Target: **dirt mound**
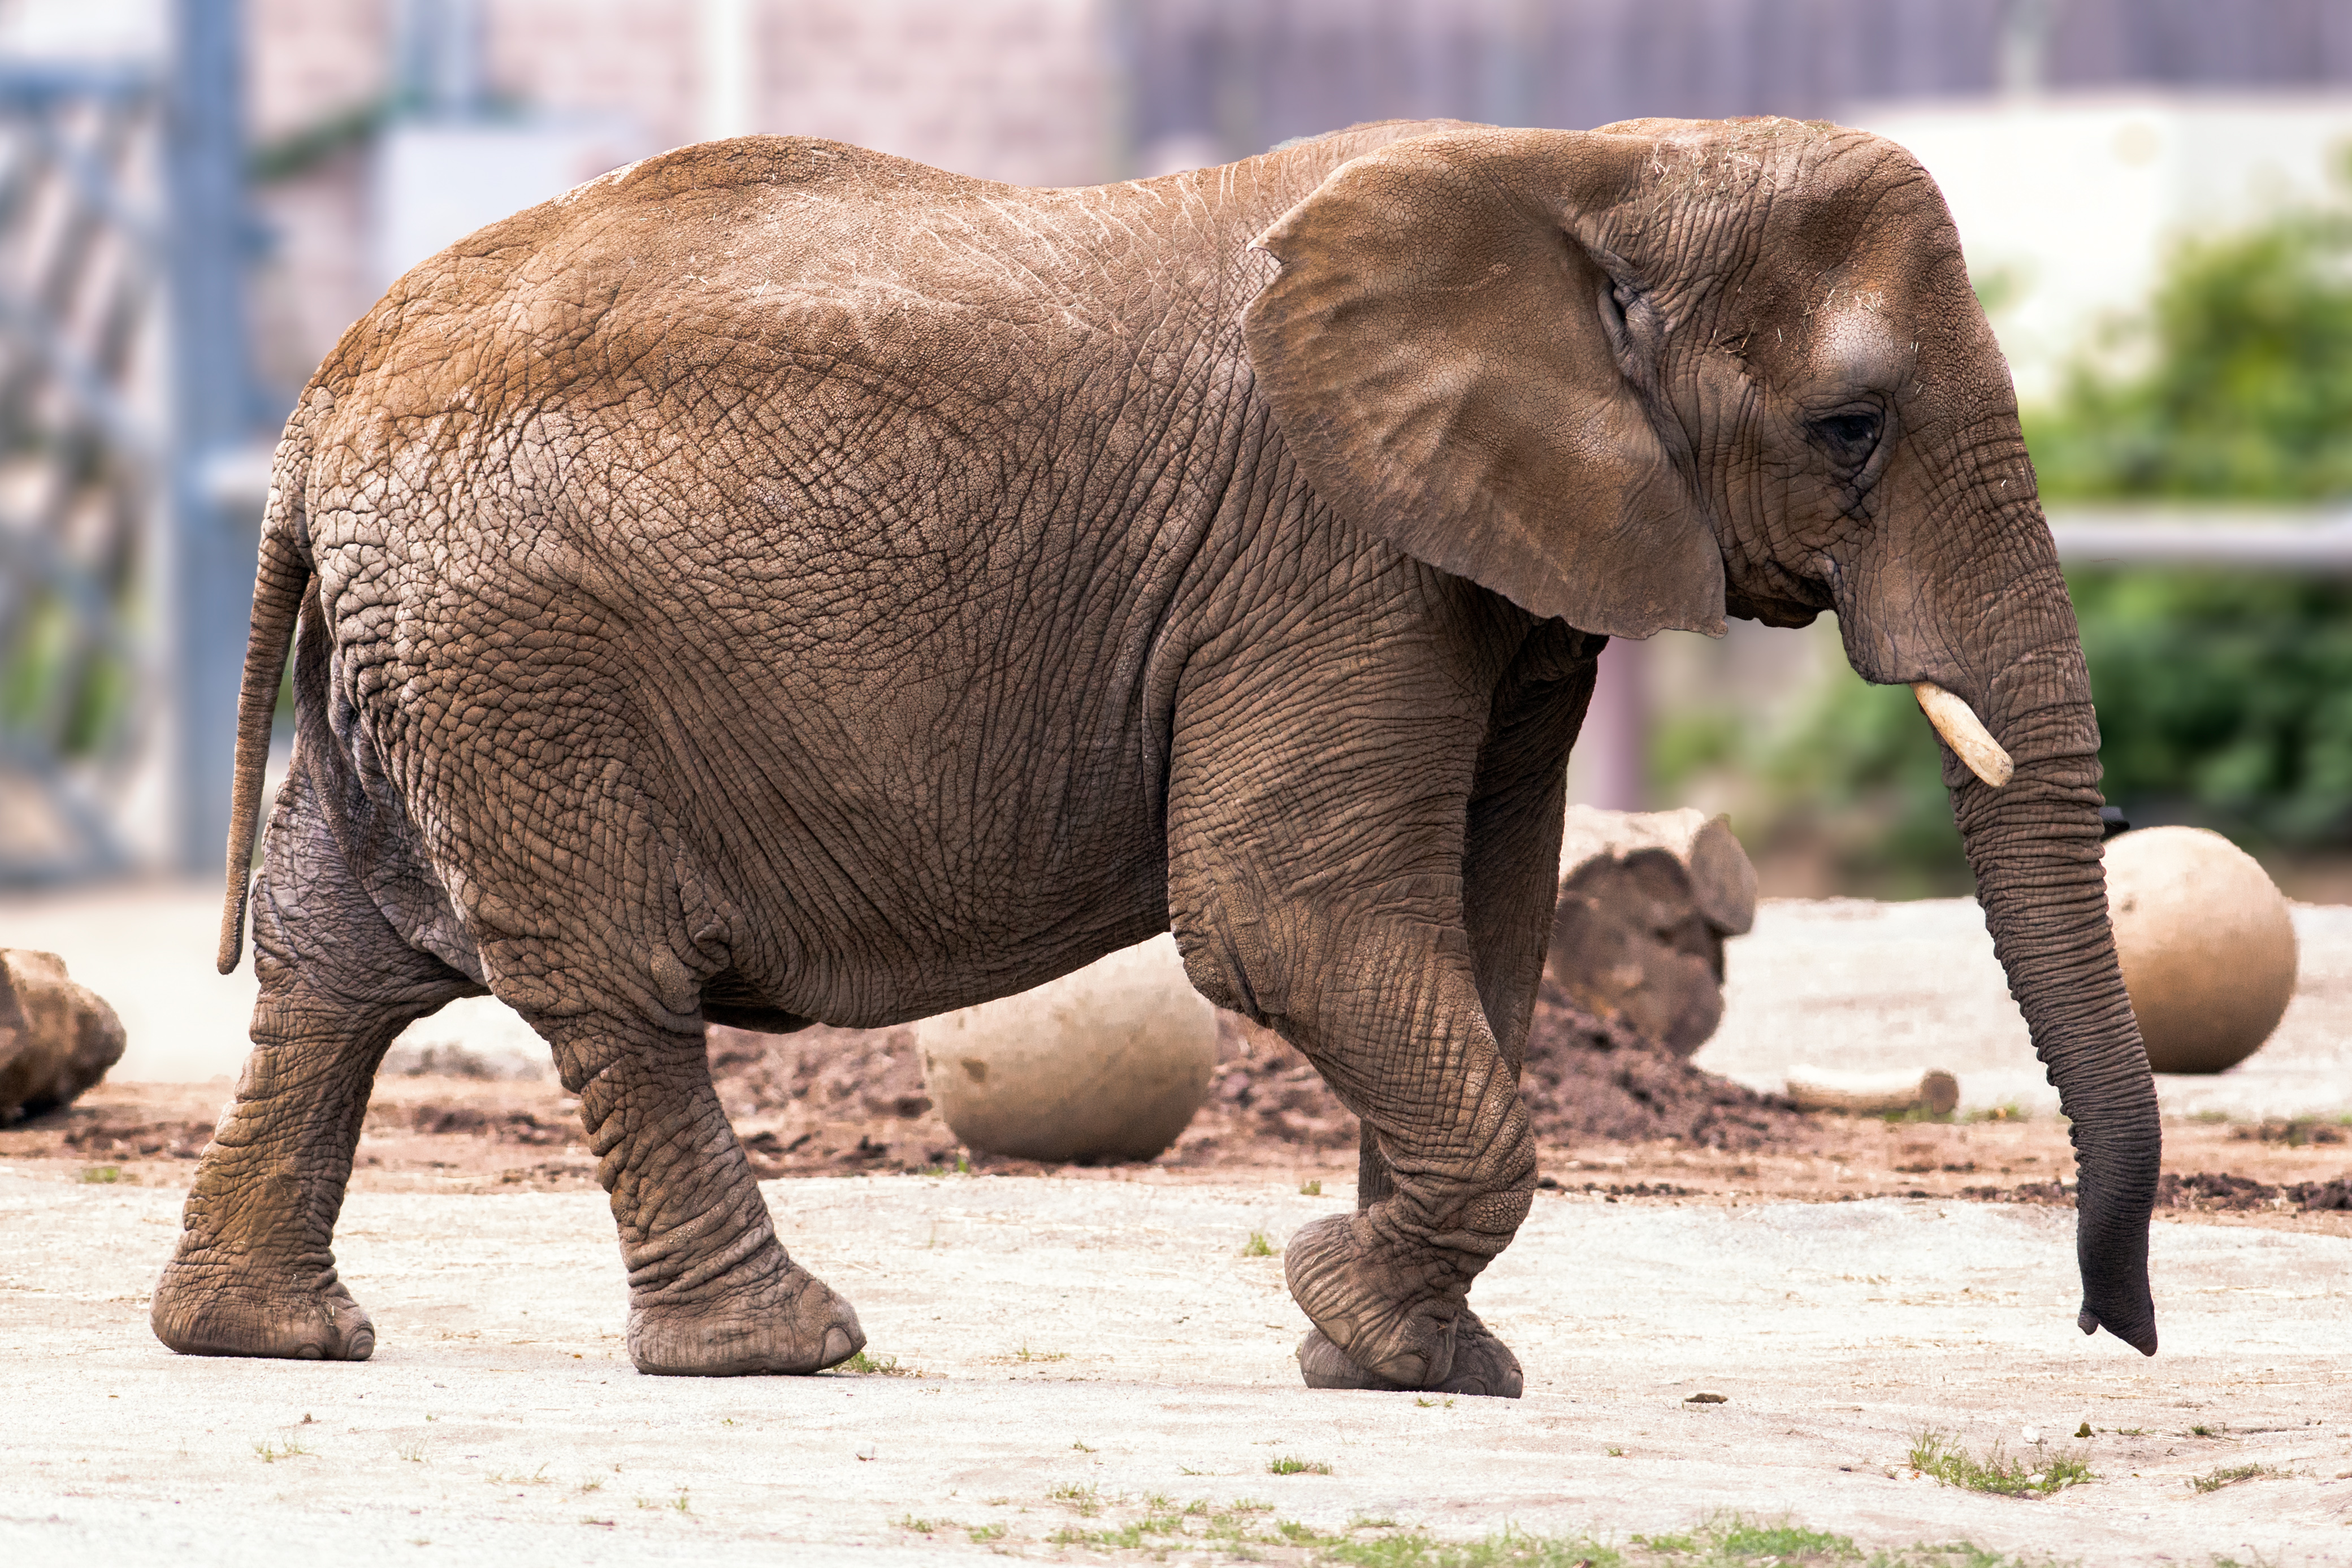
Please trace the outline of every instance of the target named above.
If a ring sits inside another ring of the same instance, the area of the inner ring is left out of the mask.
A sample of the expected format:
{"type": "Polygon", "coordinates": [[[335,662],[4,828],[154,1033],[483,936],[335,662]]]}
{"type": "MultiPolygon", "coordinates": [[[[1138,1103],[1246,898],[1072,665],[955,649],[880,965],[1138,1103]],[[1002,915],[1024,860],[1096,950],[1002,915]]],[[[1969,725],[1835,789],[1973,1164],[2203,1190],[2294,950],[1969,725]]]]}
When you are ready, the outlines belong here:
{"type": "Polygon", "coordinates": [[[706,1033],[714,1084],[759,1176],[926,1168],[954,1161],[960,1146],[925,1092],[912,1026],[871,1031],[819,1026],[781,1037],[712,1025],[706,1033]]]}
{"type": "MultiPolygon", "coordinates": [[[[761,1174],[933,1166],[954,1162],[961,1146],[926,1096],[912,1027],[864,1031],[818,1026],[789,1036],[769,1036],[714,1026],[708,1031],[713,1079],[761,1174]]],[[[1752,1151],[1803,1137],[1809,1123],[1790,1103],[1704,1072],[1618,1019],[1596,1018],[1548,983],[1538,1002],[1520,1089],[1539,1142],[1551,1146],[1675,1139],[1700,1148],[1752,1151]]],[[[1334,1154],[1357,1147],[1360,1126],[1303,1056],[1279,1036],[1230,1013],[1221,1013],[1218,1057],[1207,1101],[1161,1163],[1183,1167],[1276,1163],[1306,1154],[1334,1154]]],[[[1028,1162],[979,1161],[988,1169],[1032,1169],[1028,1162]]]]}
{"type": "MultiPolygon", "coordinates": [[[[2315,1212],[2352,1210],[2352,1178],[2274,1184],[2222,1173],[2166,1173],[2158,1178],[2156,1208],[2210,1213],[2278,1211],[2315,1212]]],[[[2074,1206],[2075,1188],[2058,1182],[2035,1182],[2009,1187],[1974,1186],[1961,1188],[1960,1196],[1972,1200],[2074,1206]]]]}
{"type": "Polygon", "coordinates": [[[1675,1138],[1701,1148],[1751,1151],[1805,1140],[1812,1127],[1805,1114],[1784,1098],[1761,1094],[1702,1069],[1616,1018],[1596,1018],[1548,980],[1538,995],[1520,1087],[1538,1142],[1550,1147],[1592,1142],[1643,1142],[1675,1138]]]}
{"type": "MultiPolygon", "coordinates": [[[[36,1141],[53,1145],[57,1155],[99,1162],[135,1159],[195,1160],[212,1139],[215,1122],[190,1119],[152,1119],[111,1107],[73,1106],[51,1110],[23,1124],[27,1146],[36,1141]]],[[[39,1153],[50,1151],[28,1146],[24,1152],[39,1153]]]]}

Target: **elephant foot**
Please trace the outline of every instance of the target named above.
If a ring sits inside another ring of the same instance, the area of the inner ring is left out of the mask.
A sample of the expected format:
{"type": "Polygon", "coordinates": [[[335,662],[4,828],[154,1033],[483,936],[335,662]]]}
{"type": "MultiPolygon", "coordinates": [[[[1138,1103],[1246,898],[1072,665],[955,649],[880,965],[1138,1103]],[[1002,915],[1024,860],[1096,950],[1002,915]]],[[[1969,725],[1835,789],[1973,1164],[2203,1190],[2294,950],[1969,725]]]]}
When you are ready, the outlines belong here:
{"type": "Polygon", "coordinates": [[[1432,1289],[1431,1251],[1385,1239],[1360,1214],[1319,1219],[1296,1233],[1286,1249],[1286,1272],[1292,1295],[1322,1337],[1361,1374],[1380,1381],[1358,1385],[1423,1390],[1446,1386],[1457,1352],[1456,1321],[1467,1312],[1461,1300],[1468,1280],[1450,1293],[1432,1289]]]}
{"type": "Polygon", "coordinates": [[[376,1342],[371,1320],[331,1269],[309,1281],[259,1277],[250,1264],[231,1271],[175,1258],[167,1268],[152,1299],[151,1324],[160,1342],[182,1354],[359,1362],[371,1357],[376,1342]]]}
{"type": "Polygon", "coordinates": [[[1367,1372],[1346,1355],[1320,1329],[1312,1329],[1301,1342],[1297,1353],[1305,1384],[1311,1388],[1432,1392],[1454,1394],[1517,1398],[1523,1394],[1524,1377],[1517,1356],[1466,1308],[1457,1324],[1452,1367],[1444,1382],[1418,1391],[1367,1372]]]}
{"type": "Polygon", "coordinates": [[[756,1287],[703,1300],[632,1303],[626,1332],[627,1351],[639,1372],[652,1375],[709,1376],[814,1373],[846,1360],[865,1346],[866,1337],[850,1303],[797,1264],[789,1264],[782,1274],[756,1287]]]}

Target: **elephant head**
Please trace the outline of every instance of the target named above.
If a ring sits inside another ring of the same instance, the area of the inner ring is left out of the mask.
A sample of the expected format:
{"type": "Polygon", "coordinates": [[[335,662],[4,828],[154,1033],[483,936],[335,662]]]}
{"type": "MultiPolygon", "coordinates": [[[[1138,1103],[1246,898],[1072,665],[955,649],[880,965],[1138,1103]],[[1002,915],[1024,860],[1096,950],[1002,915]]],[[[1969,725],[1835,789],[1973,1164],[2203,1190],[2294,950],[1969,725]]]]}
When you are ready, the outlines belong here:
{"type": "Polygon", "coordinates": [[[1669,627],[1719,634],[1727,615],[1796,626],[1833,609],[1851,664],[1868,681],[1912,683],[1946,742],[1945,775],[1996,949],[2063,1102],[2079,1156],[2080,1327],[2104,1327],[2148,1354],[2158,1344],[2145,1259],[2161,1141],[2151,1077],[2112,948],[2100,852],[2098,730],[2073,615],[2023,444],[2007,368],[1969,284],[1957,232],[1934,183],[1900,147],[1860,132],[1783,120],[1724,122],[1631,121],[1588,133],[1451,129],[1400,139],[1340,166],[1258,238],[1280,265],[1244,316],[1250,362],[1283,439],[1313,489],[1342,516],[1412,555],[1584,630],[1638,638],[1669,627]]]}

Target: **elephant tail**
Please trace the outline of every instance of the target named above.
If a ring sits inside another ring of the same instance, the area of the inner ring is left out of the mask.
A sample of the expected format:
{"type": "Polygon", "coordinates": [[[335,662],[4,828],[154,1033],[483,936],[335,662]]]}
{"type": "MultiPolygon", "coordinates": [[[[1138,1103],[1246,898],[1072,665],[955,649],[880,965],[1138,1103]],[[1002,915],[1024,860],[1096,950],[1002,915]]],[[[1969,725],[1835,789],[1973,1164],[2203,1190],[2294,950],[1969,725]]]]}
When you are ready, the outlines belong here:
{"type": "Polygon", "coordinates": [[[310,443],[299,426],[289,430],[276,454],[268,500],[261,531],[257,577],[239,697],[233,791],[226,872],[226,889],[216,957],[219,973],[233,973],[240,962],[256,840],[278,698],[301,604],[314,572],[308,548],[305,499],[308,488],[310,443]]]}

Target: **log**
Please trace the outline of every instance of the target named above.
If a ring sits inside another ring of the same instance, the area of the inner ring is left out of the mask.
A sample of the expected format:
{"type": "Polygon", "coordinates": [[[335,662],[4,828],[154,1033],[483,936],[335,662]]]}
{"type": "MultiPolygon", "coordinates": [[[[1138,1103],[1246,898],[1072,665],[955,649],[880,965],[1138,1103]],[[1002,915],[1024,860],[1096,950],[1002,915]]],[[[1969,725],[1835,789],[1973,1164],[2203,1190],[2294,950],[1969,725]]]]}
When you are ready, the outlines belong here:
{"type": "Polygon", "coordinates": [[[0,1124],[39,1114],[68,1103],[100,1079],[124,1052],[125,1031],[110,1005],[94,993],[69,979],[63,961],[56,954],[30,950],[0,949],[0,1124]]]}
{"type": "Polygon", "coordinates": [[[1852,1114],[1889,1114],[1921,1109],[1938,1116],[1950,1114],[1959,1102],[1957,1078],[1944,1070],[1879,1072],[1842,1071],[1801,1065],[1788,1069],[1785,1092],[1802,1109],[1838,1111],[1852,1114]]]}
{"type": "Polygon", "coordinates": [[[1690,809],[1639,815],[1577,806],[1569,809],[1563,837],[1560,883],[1545,976],[1572,1002],[1599,1019],[1615,1019],[1685,1058],[1712,1035],[1721,1017],[1725,938],[1751,929],[1757,897],[1757,874],[1726,820],[1690,809]]]}

